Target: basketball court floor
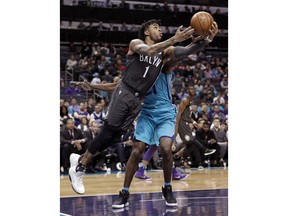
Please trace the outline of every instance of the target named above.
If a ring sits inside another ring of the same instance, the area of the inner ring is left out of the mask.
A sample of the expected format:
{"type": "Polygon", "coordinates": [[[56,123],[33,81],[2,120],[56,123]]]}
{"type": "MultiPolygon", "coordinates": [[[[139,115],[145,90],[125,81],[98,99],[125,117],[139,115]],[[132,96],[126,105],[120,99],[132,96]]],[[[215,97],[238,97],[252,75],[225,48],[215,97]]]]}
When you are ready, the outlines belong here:
{"type": "Polygon", "coordinates": [[[163,185],[163,170],[155,170],[147,171],[146,175],[152,177],[152,181],[147,181],[139,180],[134,178],[131,185],[130,190],[129,206],[122,209],[112,209],[112,202],[117,199],[119,191],[123,186],[125,172],[120,172],[92,174],[86,174],[83,178],[86,191],[84,195],[79,195],[74,192],[71,186],[68,176],[60,176],[60,215],[87,216],[125,215],[134,216],[150,216],[177,215],[214,216],[228,216],[228,167],[214,168],[204,168],[204,170],[199,170],[192,168],[185,171],[189,172],[189,176],[184,180],[172,180],[173,192],[178,202],[178,207],[168,207],[162,197],[161,188],[163,185]]]}

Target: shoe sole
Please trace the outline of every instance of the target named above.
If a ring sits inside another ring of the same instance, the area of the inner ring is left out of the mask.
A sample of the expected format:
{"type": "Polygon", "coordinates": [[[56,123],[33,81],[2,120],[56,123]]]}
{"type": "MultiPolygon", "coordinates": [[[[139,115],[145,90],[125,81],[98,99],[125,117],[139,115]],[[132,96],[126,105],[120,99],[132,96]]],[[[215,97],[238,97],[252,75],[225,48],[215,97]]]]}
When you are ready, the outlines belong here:
{"type": "Polygon", "coordinates": [[[153,178],[146,179],[135,177],[136,179],[146,181],[151,181],[152,179],[153,178]]]}
{"type": "Polygon", "coordinates": [[[82,193],[77,192],[74,188],[72,183],[72,179],[70,175],[70,173],[68,173],[69,179],[71,183],[71,186],[74,192],[80,195],[82,195],[86,192],[85,191],[82,193]]]}
{"type": "Polygon", "coordinates": [[[172,178],[172,180],[182,180],[186,179],[189,175],[188,174],[183,178],[172,178]]]}
{"type": "Polygon", "coordinates": [[[205,156],[210,155],[216,152],[216,150],[213,151],[208,153],[204,153],[205,156]]]}
{"type": "Polygon", "coordinates": [[[162,193],[162,198],[164,199],[167,206],[178,206],[178,202],[176,203],[168,203],[162,193]]]}
{"type": "Polygon", "coordinates": [[[129,202],[126,203],[121,205],[112,205],[112,208],[119,208],[117,209],[123,208],[129,206],[129,202]]]}

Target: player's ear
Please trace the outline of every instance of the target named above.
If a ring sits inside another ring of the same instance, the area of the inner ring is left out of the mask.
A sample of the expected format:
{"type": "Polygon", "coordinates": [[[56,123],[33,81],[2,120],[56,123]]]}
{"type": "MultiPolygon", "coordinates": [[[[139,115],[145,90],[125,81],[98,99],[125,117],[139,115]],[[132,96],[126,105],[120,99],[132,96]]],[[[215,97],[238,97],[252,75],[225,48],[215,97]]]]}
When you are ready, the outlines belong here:
{"type": "Polygon", "coordinates": [[[149,33],[148,29],[144,31],[144,35],[147,36],[149,35],[149,33]]]}

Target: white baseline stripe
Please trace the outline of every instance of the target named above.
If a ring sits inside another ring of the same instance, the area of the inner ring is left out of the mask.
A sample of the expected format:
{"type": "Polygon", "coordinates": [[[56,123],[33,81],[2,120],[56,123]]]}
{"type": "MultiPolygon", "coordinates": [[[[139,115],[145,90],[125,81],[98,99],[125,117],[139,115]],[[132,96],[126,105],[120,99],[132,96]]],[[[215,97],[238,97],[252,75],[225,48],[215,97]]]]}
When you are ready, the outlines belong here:
{"type": "Polygon", "coordinates": [[[73,216],[71,215],[65,214],[60,212],[60,216],[73,216]]]}
{"type": "MultiPolygon", "coordinates": [[[[212,198],[217,199],[228,199],[227,195],[226,197],[193,197],[189,198],[183,197],[175,198],[178,200],[182,200],[197,199],[214,199],[212,198]]],[[[141,200],[141,202],[158,201],[163,200],[163,198],[161,199],[157,199],[145,200],[141,200]]]]}

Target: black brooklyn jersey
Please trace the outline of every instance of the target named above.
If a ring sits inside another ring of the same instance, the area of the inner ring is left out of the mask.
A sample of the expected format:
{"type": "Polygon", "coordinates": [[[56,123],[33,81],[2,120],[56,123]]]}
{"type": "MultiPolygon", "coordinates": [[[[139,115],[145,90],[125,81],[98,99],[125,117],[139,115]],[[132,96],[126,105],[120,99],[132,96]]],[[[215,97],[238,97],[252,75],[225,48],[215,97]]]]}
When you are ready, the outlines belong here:
{"type": "Polygon", "coordinates": [[[148,92],[155,82],[160,73],[162,66],[163,62],[162,57],[163,57],[163,53],[159,53],[156,55],[151,57],[135,53],[135,54],[126,56],[128,61],[126,65],[126,69],[124,73],[123,74],[122,82],[135,91],[142,95],[146,95],[147,91],[148,92]]]}

